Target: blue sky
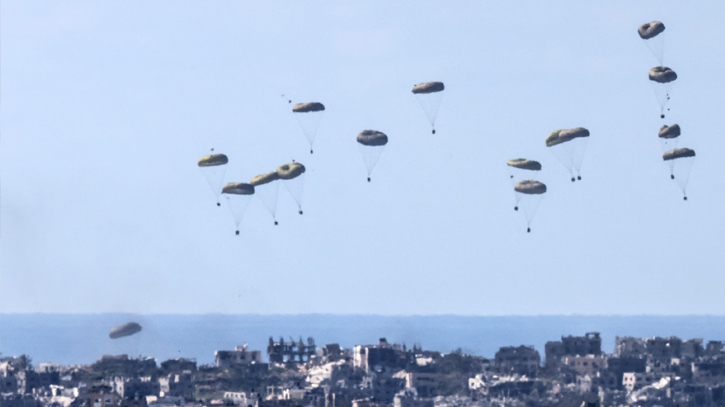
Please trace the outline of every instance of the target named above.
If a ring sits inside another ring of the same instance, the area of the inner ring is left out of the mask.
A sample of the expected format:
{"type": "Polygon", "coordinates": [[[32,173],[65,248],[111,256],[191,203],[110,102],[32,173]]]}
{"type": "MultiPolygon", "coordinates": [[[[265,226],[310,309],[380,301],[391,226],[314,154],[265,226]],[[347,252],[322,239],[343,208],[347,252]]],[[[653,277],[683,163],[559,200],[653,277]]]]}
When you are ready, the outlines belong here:
{"type": "Polygon", "coordinates": [[[723,2],[627,1],[472,2],[325,2],[75,1],[3,2],[1,17],[1,133],[0,312],[281,313],[461,314],[470,315],[553,314],[725,314],[723,259],[725,145],[721,117],[725,104],[723,2]],[[226,181],[244,181],[294,159],[308,166],[301,217],[290,195],[280,190],[277,228],[259,201],[250,204],[239,237],[228,209],[218,208],[195,162],[212,147],[231,157],[226,181]],[[505,160],[522,157],[540,160],[548,190],[529,235],[522,214],[514,212],[505,160]],[[636,33],[638,24],[659,19],[667,25],[665,63],[679,73],[667,119],[663,121],[646,73],[657,63],[636,33]],[[657,132],[661,124],[681,124],[684,145],[697,150],[686,203],[663,162],[657,132]],[[568,182],[568,173],[544,146],[544,137],[553,130],[580,126],[592,131],[579,183],[568,182]],[[321,101],[327,106],[312,155],[282,93],[298,102],[321,101]],[[415,83],[439,79],[447,84],[434,135],[410,90],[415,83]],[[391,138],[369,182],[354,136],[363,129],[381,130],[391,138]]]}

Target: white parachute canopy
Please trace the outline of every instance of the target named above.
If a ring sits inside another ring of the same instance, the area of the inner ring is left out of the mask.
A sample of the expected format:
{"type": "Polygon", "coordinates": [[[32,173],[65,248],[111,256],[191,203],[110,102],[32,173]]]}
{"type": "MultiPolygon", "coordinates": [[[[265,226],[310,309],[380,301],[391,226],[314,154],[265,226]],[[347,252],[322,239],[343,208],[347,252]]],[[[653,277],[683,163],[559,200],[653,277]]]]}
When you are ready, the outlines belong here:
{"type": "Polygon", "coordinates": [[[313,153],[313,147],[319,125],[326,107],[322,103],[316,102],[310,102],[308,103],[299,103],[294,105],[292,111],[310,145],[310,153],[313,153]]]}
{"type": "Polygon", "coordinates": [[[412,91],[419,103],[430,123],[432,128],[432,134],[436,134],[435,127],[435,123],[437,115],[443,95],[444,85],[442,82],[427,82],[413,86],[412,91]]]}
{"type": "Polygon", "coordinates": [[[228,160],[227,156],[223,154],[213,154],[202,157],[198,161],[198,166],[206,179],[217,200],[217,206],[220,206],[219,197],[222,191],[222,187],[227,166],[228,160]]]}

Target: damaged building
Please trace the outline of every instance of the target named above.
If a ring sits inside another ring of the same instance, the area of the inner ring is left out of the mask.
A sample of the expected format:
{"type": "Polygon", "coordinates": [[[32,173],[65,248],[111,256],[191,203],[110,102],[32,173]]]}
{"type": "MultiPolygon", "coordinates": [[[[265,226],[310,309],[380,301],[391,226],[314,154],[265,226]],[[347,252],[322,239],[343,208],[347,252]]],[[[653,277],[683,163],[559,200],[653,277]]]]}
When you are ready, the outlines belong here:
{"type": "Polygon", "coordinates": [[[313,338],[308,338],[306,345],[300,337],[299,341],[295,341],[291,338],[287,343],[281,336],[279,341],[275,342],[271,336],[268,343],[267,352],[270,363],[297,363],[301,364],[309,362],[312,357],[316,355],[316,347],[313,338]]]}

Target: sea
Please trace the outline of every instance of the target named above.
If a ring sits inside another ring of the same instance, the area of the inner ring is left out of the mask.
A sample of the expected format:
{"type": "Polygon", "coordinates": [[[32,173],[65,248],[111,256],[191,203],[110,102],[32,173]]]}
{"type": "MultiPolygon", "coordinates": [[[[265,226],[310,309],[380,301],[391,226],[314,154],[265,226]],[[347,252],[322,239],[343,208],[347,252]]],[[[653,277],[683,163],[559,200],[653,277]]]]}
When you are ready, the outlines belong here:
{"type": "Polygon", "coordinates": [[[56,314],[0,314],[0,357],[29,355],[34,363],[51,362],[64,365],[91,364],[106,354],[152,357],[158,362],[179,357],[195,359],[199,365],[213,363],[215,350],[230,350],[247,343],[250,350],[260,350],[266,359],[266,346],[272,336],[276,342],[281,338],[307,341],[311,337],[318,347],[335,343],[347,348],[357,345],[377,344],[380,338],[407,346],[420,345],[423,349],[448,353],[459,349],[465,353],[492,358],[500,347],[526,345],[535,347],[540,353],[543,361],[545,342],[559,340],[563,336],[599,332],[602,338],[602,350],[612,354],[616,336],[655,337],[677,336],[683,339],[725,340],[725,316],[555,316],[462,316],[446,315],[424,316],[335,315],[319,314],[289,315],[220,315],[56,314]],[[143,331],[130,337],[110,339],[108,335],[111,328],[129,322],[138,322],[143,331]]]}

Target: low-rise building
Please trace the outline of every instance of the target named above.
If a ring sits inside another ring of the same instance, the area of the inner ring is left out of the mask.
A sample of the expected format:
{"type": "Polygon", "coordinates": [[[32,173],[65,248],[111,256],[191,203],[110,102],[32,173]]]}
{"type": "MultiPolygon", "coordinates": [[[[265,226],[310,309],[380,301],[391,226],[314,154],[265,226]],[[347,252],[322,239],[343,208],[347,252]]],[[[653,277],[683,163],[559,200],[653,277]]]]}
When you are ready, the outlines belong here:
{"type": "Polygon", "coordinates": [[[556,366],[564,356],[570,356],[601,355],[601,340],[599,332],[591,332],[581,336],[573,336],[561,337],[561,341],[550,341],[545,344],[545,364],[548,366],[556,366]]]}
{"type": "Polygon", "coordinates": [[[176,372],[180,373],[185,371],[196,372],[197,368],[197,363],[195,359],[191,358],[177,358],[175,359],[170,359],[165,361],[160,364],[160,368],[165,372],[172,373],[176,372]]]}
{"type": "Polygon", "coordinates": [[[17,393],[19,389],[17,378],[12,374],[5,376],[0,376],[0,394],[9,393],[17,393]]]}
{"type": "Polygon", "coordinates": [[[416,392],[415,388],[408,388],[401,391],[395,395],[393,403],[393,407],[434,407],[434,403],[432,399],[420,398],[416,392]]]}
{"type": "Polygon", "coordinates": [[[622,389],[624,386],[623,376],[625,372],[636,373],[646,373],[646,359],[638,357],[612,357],[607,360],[607,369],[613,376],[618,389],[622,389]]]}
{"type": "Polygon", "coordinates": [[[227,351],[223,350],[215,352],[215,363],[216,367],[226,368],[235,365],[246,365],[258,363],[262,363],[261,355],[261,351],[252,351],[248,350],[248,345],[244,344],[243,346],[237,346],[235,350],[227,351]]]}
{"type": "Polygon", "coordinates": [[[505,376],[493,376],[488,379],[483,386],[478,389],[479,393],[490,398],[511,397],[516,397],[531,394],[535,390],[539,393],[543,393],[545,389],[544,385],[540,380],[518,375],[507,375],[505,376]]]}
{"type": "Polygon", "coordinates": [[[338,380],[346,378],[352,371],[351,367],[345,360],[337,360],[339,361],[327,363],[323,365],[310,367],[307,373],[306,381],[314,388],[325,382],[331,381],[335,382],[338,380]]]}
{"type": "Polygon", "coordinates": [[[225,392],[223,396],[223,400],[226,405],[231,406],[256,407],[258,403],[259,394],[255,392],[225,392]]]}
{"type": "Polygon", "coordinates": [[[160,383],[151,376],[145,376],[143,377],[135,377],[131,378],[125,377],[115,377],[111,380],[108,383],[116,394],[118,394],[122,399],[126,399],[140,397],[145,397],[150,395],[154,395],[158,396],[160,392],[160,383]]]}
{"type": "Polygon", "coordinates": [[[646,342],[643,338],[629,337],[621,337],[617,336],[615,340],[615,347],[614,356],[617,358],[640,358],[645,356],[647,352],[647,347],[646,342]]]}
{"type": "Polygon", "coordinates": [[[531,346],[522,346],[516,347],[501,347],[495,356],[495,364],[499,374],[504,375],[525,375],[529,377],[536,377],[540,361],[540,354],[531,346]]]}
{"type": "Polygon", "coordinates": [[[114,392],[111,386],[103,385],[99,385],[83,388],[81,392],[73,404],[84,407],[117,407],[120,403],[121,398],[118,394],[114,392]]]}
{"type": "Polygon", "coordinates": [[[715,359],[713,360],[708,360],[692,363],[692,383],[696,384],[715,385],[725,383],[725,360],[719,359],[715,359]]]}
{"type": "Polygon", "coordinates": [[[435,397],[437,394],[437,390],[439,381],[439,377],[437,373],[427,372],[410,372],[403,370],[393,375],[393,378],[403,379],[405,382],[405,388],[408,389],[415,388],[418,396],[426,398],[435,397]]]}
{"type": "Polygon", "coordinates": [[[722,355],[724,350],[724,346],[725,346],[723,341],[709,341],[706,346],[705,353],[706,355],[711,357],[714,356],[722,355]]]}
{"type": "Polygon", "coordinates": [[[329,344],[316,350],[317,356],[320,361],[324,364],[325,363],[335,362],[342,359],[346,356],[345,351],[341,348],[339,344],[329,344]]]}
{"type": "Polygon", "coordinates": [[[681,351],[681,357],[688,359],[696,359],[701,357],[704,355],[705,351],[702,345],[703,341],[702,339],[691,339],[682,342],[681,351]]]}
{"type": "Polygon", "coordinates": [[[654,358],[668,361],[673,358],[677,358],[681,357],[682,339],[675,337],[668,337],[666,338],[658,337],[646,339],[646,347],[648,355],[654,358]]]}
{"type": "Polygon", "coordinates": [[[147,401],[145,396],[137,396],[130,398],[122,399],[119,404],[119,407],[148,407],[147,401]]]}
{"type": "Polygon", "coordinates": [[[674,379],[675,377],[674,373],[669,372],[655,373],[641,373],[627,372],[623,374],[623,386],[628,392],[652,385],[664,379],[674,379]]]}
{"type": "Polygon", "coordinates": [[[185,397],[190,398],[194,396],[195,390],[195,384],[194,377],[190,371],[186,371],[179,374],[172,374],[159,378],[159,387],[160,395],[166,397],[185,397]]]}
{"type": "Polygon", "coordinates": [[[60,385],[60,376],[58,371],[39,373],[33,370],[23,370],[15,373],[15,375],[17,386],[17,392],[20,394],[25,394],[32,393],[34,389],[38,389],[44,387],[50,387],[50,385],[60,385]]]}
{"type": "Polygon", "coordinates": [[[406,381],[405,378],[395,377],[389,373],[370,373],[363,377],[359,387],[363,390],[366,390],[372,394],[373,400],[379,403],[392,403],[396,394],[406,387],[405,386],[406,381]]]}
{"type": "Polygon", "coordinates": [[[374,372],[378,373],[388,371],[388,372],[395,371],[405,368],[407,361],[407,356],[404,348],[397,344],[389,344],[385,338],[380,338],[378,345],[373,345],[365,346],[359,345],[354,347],[353,361],[354,367],[363,369],[367,373],[374,372]]]}
{"type": "Polygon", "coordinates": [[[164,397],[150,396],[146,396],[146,400],[149,407],[186,407],[186,401],[184,397],[164,397]]]}
{"type": "Polygon", "coordinates": [[[607,368],[607,360],[605,356],[588,355],[586,356],[565,356],[561,361],[579,375],[583,376],[585,375],[594,376],[601,371],[607,368]]]}

